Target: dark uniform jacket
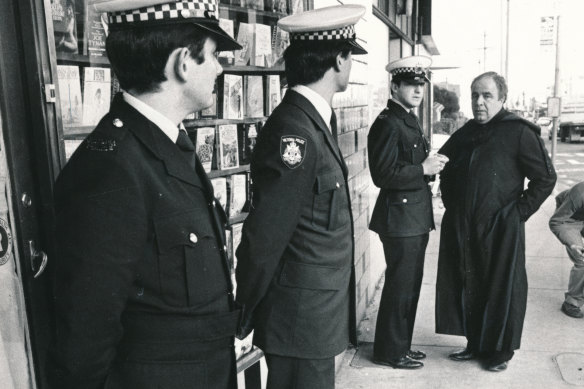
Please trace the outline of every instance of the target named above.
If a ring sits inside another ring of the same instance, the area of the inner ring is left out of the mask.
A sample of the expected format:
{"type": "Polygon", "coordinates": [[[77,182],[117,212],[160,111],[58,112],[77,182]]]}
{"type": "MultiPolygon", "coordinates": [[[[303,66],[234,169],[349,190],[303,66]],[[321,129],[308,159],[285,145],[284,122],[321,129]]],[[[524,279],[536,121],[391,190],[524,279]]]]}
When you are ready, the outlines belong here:
{"type": "Polygon", "coordinates": [[[381,189],[374,207],[369,228],[381,235],[393,237],[407,237],[421,235],[427,233],[434,228],[432,205],[432,196],[428,183],[429,177],[424,175],[421,163],[428,157],[428,143],[414,114],[408,114],[404,108],[390,99],[386,108],[382,111],[373,124],[368,135],[368,151],[370,172],[375,185],[381,189]]]}
{"type": "Polygon", "coordinates": [[[260,133],[251,164],[251,173],[253,181],[253,206],[244,224],[241,243],[237,251],[238,265],[236,271],[237,287],[236,300],[243,305],[245,327],[255,327],[254,343],[268,353],[299,358],[313,359],[328,358],[342,352],[348,343],[349,303],[349,289],[354,254],[353,225],[346,166],[327,125],[310,102],[296,91],[289,90],[260,133]]]}
{"type": "MultiPolygon", "coordinates": [[[[205,373],[213,368],[205,365],[206,352],[218,349],[230,351],[238,320],[233,309],[232,289],[224,245],[225,214],[213,197],[212,187],[200,165],[196,173],[177,146],[156,126],[124,101],[120,93],[115,99],[110,111],[81,145],[61,172],[55,187],[58,251],[54,261],[56,318],[56,334],[52,351],[55,388],[118,388],[124,387],[159,388],[190,382],[185,388],[193,387],[192,382],[206,382],[205,373]]],[[[211,381],[201,387],[225,387],[211,381]]]]}
{"type": "Polygon", "coordinates": [[[436,291],[436,331],[440,333],[466,336],[472,349],[478,352],[511,351],[519,349],[527,300],[527,278],[525,266],[525,250],[524,223],[540,206],[552,191],[556,180],[556,174],[539,134],[540,128],[503,109],[483,126],[473,119],[453,134],[439,151],[450,159],[441,173],[442,198],[446,209],[442,220],[436,291]],[[526,177],[529,181],[526,189],[524,185],[526,177]]]}

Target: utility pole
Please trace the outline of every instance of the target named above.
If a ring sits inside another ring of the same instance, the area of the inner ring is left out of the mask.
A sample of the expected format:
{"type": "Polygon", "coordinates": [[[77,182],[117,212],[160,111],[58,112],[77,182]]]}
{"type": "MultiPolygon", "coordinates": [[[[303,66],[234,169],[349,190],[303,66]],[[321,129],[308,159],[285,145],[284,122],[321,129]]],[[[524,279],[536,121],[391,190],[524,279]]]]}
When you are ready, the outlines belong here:
{"type": "Polygon", "coordinates": [[[486,31],[484,31],[483,36],[483,74],[486,70],[486,54],[487,50],[486,41],[486,31]]]}
{"type": "MultiPolygon", "coordinates": [[[[560,17],[559,12],[556,18],[556,47],[555,70],[554,95],[555,99],[559,97],[560,79],[560,17]]],[[[552,163],[555,163],[556,150],[557,142],[557,136],[559,128],[559,122],[560,118],[558,116],[553,118],[552,143],[552,158],[552,163]]],[[[561,114],[561,100],[560,98],[559,111],[560,116],[561,114]]]]}
{"type": "Polygon", "coordinates": [[[505,55],[505,72],[504,76],[507,81],[508,81],[509,73],[509,46],[510,38],[509,40],[510,32],[510,0],[507,0],[506,24],[506,34],[505,55]]]}

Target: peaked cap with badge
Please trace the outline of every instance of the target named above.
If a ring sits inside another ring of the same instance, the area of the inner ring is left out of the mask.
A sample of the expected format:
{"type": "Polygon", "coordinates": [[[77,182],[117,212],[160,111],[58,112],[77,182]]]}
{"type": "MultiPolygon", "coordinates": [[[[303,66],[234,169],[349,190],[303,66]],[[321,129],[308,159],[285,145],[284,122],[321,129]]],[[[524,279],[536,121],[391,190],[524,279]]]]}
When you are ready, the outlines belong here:
{"type": "Polygon", "coordinates": [[[352,54],[367,54],[367,52],[356,40],[355,25],[365,13],[365,6],[350,4],[352,5],[343,5],[331,6],[308,11],[289,16],[279,20],[278,25],[281,29],[290,33],[290,44],[292,45],[296,42],[308,42],[345,41],[353,46],[352,54]]]}
{"type": "Polygon", "coordinates": [[[115,31],[135,28],[177,24],[178,23],[188,23],[193,24],[210,33],[217,43],[217,51],[241,50],[243,48],[220,27],[217,17],[218,7],[217,0],[89,0],[89,6],[94,8],[96,12],[108,12],[108,27],[110,31],[115,31]]]}
{"type": "Polygon", "coordinates": [[[402,58],[391,62],[386,66],[386,70],[392,75],[392,81],[398,82],[403,80],[415,83],[422,83],[429,82],[427,75],[432,61],[429,57],[417,55],[419,56],[413,56],[402,58]]]}

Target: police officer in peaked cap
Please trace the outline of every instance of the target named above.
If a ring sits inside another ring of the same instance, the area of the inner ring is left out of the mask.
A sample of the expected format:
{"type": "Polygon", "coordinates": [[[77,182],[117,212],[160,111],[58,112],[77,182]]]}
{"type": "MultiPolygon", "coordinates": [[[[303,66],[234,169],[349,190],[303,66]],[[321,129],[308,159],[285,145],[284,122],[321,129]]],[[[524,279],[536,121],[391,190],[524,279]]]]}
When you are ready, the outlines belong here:
{"type": "Polygon", "coordinates": [[[284,53],[285,69],[289,89],[260,132],[251,162],[251,172],[253,183],[253,202],[249,216],[244,223],[241,243],[237,251],[238,265],[236,269],[237,289],[236,299],[243,307],[243,319],[239,336],[243,337],[254,329],[253,342],[265,352],[268,369],[267,387],[273,389],[329,389],[334,387],[334,357],[346,348],[349,338],[349,301],[354,249],[353,224],[346,166],[336,141],[336,118],[331,105],[333,94],[347,89],[353,55],[367,53],[356,40],[354,26],[365,12],[365,8],[356,4],[317,9],[281,19],[277,25],[290,33],[291,44],[284,53]]]}
{"type": "Polygon", "coordinates": [[[380,364],[402,369],[414,369],[423,367],[424,352],[411,349],[412,336],[423,274],[425,252],[429,237],[429,232],[435,228],[432,207],[432,195],[428,184],[443,167],[448,158],[438,155],[429,156],[429,144],[413,111],[422,103],[427,74],[432,59],[424,56],[412,56],[393,61],[385,68],[391,75],[391,99],[372,125],[368,137],[368,152],[370,172],[374,183],[380,190],[372,215],[369,228],[378,233],[383,245],[387,265],[377,321],[374,345],[374,362],[380,364]]]}
{"type": "Polygon", "coordinates": [[[190,113],[209,107],[213,102],[214,81],[223,70],[214,56],[217,51],[242,48],[218,26],[216,0],[90,0],[88,4],[99,12],[107,12],[109,31],[106,44],[108,58],[124,92],[114,97],[110,110],[75,152],[58,177],[54,191],[58,253],[54,260],[55,332],[51,347],[50,379],[54,388],[63,389],[236,388],[236,367],[233,343],[240,312],[235,308],[225,248],[225,213],[214,197],[212,188],[181,122],[190,113]]]}

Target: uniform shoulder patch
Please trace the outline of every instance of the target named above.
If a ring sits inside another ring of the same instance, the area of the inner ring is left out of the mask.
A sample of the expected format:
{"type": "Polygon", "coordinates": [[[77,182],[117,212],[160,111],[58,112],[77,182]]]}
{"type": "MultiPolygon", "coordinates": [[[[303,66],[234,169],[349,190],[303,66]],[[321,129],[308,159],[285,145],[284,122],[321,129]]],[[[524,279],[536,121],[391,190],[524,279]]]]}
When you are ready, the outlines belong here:
{"type": "Polygon", "coordinates": [[[306,154],[307,139],[294,135],[285,135],[281,137],[280,148],[280,152],[281,158],[284,164],[290,169],[294,169],[301,165],[305,158],[306,154]]]}

